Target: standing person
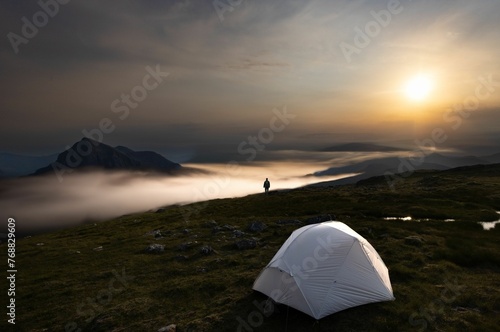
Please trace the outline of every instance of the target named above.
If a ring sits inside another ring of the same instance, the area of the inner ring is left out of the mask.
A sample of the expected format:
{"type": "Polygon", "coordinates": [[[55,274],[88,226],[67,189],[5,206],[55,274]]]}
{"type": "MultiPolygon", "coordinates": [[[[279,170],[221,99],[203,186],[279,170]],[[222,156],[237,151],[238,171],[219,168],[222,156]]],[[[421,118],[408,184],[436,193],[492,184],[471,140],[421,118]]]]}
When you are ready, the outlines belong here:
{"type": "Polygon", "coordinates": [[[265,181],[264,180],[264,184],[263,186],[265,190],[265,193],[268,193],[269,191],[270,186],[270,182],[267,177],[265,181]]]}

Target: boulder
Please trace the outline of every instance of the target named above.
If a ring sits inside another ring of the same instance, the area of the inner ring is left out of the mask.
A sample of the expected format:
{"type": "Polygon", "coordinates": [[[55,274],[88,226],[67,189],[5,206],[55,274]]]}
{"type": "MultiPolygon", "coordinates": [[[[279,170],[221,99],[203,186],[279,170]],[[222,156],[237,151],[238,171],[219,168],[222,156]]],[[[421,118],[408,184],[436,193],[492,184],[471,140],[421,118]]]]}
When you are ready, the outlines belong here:
{"type": "Polygon", "coordinates": [[[263,230],[268,227],[263,223],[258,221],[257,221],[250,223],[250,225],[248,226],[248,230],[255,233],[263,231],[263,230]]]}
{"type": "Polygon", "coordinates": [[[204,246],[200,248],[200,253],[204,255],[209,255],[213,253],[214,251],[212,247],[210,246],[204,246]]]}
{"type": "Polygon", "coordinates": [[[163,237],[163,236],[162,232],[158,229],[156,229],[150,232],[146,233],[146,235],[150,235],[156,237],[154,238],[159,238],[163,237]]]}
{"type": "Polygon", "coordinates": [[[212,229],[212,233],[214,234],[224,231],[224,229],[222,227],[218,226],[214,226],[212,229]]]}
{"type": "Polygon", "coordinates": [[[192,242],[186,242],[188,243],[183,243],[177,246],[177,249],[180,251],[185,251],[192,247],[192,242]]]}
{"type": "Polygon", "coordinates": [[[257,247],[257,241],[253,239],[243,239],[236,242],[235,241],[235,246],[236,246],[238,250],[243,250],[252,249],[257,247]]]}
{"type": "Polygon", "coordinates": [[[404,242],[405,240],[405,244],[421,247],[424,242],[424,241],[421,237],[415,236],[407,236],[409,237],[405,237],[404,242]]]}
{"type": "Polygon", "coordinates": [[[245,233],[239,230],[234,230],[233,233],[233,237],[238,238],[243,236],[247,233],[245,233]]]}
{"type": "Polygon", "coordinates": [[[324,222],[329,221],[335,220],[337,216],[328,214],[326,215],[321,215],[313,217],[306,219],[304,223],[308,225],[311,224],[315,224],[324,222]]]}
{"type": "Polygon", "coordinates": [[[299,220],[278,220],[280,221],[276,222],[277,224],[282,225],[300,225],[303,223],[299,220]]]}
{"type": "Polygon", "coordinates": [[[165,249],[163,245],[159,244],[150,244],[145,250],[146,253],[160,253],[164,252],[165,249]]]}
{"type": "Polygon", "coordinates": [[[218,225],[216,221],[212,220],[210,220],[206,222],[205,221],[204,226],[207,228],[212,228],[218,225]]]}
{"type": "Polygon", "coordinates": [[[174,324],[170,324],[170,325],[162,327],[163,328],[158,329],[158,332],[176,332],[176,325],[174,324]]]}
{"type": "Polygon", "coordinates": [[[184,255],[176,255],[175,258],[177,261],[184,261],[188,260],[188,257],[184,255]]]}

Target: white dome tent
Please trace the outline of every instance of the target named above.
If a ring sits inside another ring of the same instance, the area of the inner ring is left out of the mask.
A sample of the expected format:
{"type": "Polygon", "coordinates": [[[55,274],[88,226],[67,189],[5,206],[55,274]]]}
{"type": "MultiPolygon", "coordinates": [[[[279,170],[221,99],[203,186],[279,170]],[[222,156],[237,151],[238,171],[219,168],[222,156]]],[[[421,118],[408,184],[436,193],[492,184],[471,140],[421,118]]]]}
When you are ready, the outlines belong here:
{"type": "Polygon", "coordinates": [[[345,224],[337,221],[331,221],[302,227],[294,231],[259,275],[253,285],[253,289],[267,295],[276,302],[285,304],[318,319],[348,308],[369,303],[394,300],[392,288],[389,277],[388,269],[376,251],[368,241],[345,224]]]}

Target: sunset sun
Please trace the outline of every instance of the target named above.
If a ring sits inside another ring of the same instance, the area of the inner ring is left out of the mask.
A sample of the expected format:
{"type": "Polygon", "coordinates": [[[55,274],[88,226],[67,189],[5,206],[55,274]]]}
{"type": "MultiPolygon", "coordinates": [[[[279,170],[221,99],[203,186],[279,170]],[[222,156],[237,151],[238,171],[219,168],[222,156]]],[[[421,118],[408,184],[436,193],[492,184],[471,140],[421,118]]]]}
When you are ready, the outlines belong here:
{"type": "Polygon", "coordinates": [[[426,75],[420,74],[415,76],[408,80],[404,87],[404,92],[407,98],[413,101],[419,102],[428,99],[429,96],[433,88],[433,82],[431,78],[426,75]]]}

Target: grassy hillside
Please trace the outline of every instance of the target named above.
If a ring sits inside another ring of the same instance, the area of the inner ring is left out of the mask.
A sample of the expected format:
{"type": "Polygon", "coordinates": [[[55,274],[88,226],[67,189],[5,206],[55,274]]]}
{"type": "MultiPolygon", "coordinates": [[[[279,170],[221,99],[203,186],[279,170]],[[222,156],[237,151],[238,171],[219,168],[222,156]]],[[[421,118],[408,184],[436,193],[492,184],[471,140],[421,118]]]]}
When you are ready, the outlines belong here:
{"type": "MultiPolygon", "coordinates": [[[[417,172],[397,183],[392,191],[383,178],[373,178],[354,185],[324,188],[307,188],[198,203],[183,207],[171,206],[156,212],[125,216],[112,220],[18,240],[17,247],[16,331],[105,331],[155,331],[169,324],[177,324],[178,331],[494,331],[500,324],[500,227],[486,232],[475,220],[497,220],[500,207],[500,165],[466,168],[437,172],[417,172]],[[267,298],[251,289],[254,280],[293,230],[303,225],[307,219],[324,214],[335,215],[337,220],[344,222],[370,241],[388,266],[396,300],[352,308],[327,317],[318,322],[306,315],[284,306],[277,306],[271,316],[259,309],[267,298]],[[385,216],[411,216],[422,221],[383,220],[385,216]],[[144,249],[153,244],[163,245],[164,251],[151,253],[144,249]],[[261,231],[250,231],[249,225],[257,221],[267,226],[261,231]],[[239,249],[235,243],[247,239],[244,244],[255,248],[239,249]],[[456,219],[448,223],[443,219],[456,219]]],[[[0,325],[2,331],[14,330],[6,322],[5,314],[0,325]]],[[[1,257],[7,257],[7,248],[4,242],[0,247],[1,257]]],[[[7,293],[5,280],[1,285],[2,295],[7,293]]]]}

